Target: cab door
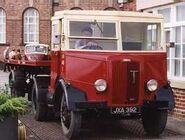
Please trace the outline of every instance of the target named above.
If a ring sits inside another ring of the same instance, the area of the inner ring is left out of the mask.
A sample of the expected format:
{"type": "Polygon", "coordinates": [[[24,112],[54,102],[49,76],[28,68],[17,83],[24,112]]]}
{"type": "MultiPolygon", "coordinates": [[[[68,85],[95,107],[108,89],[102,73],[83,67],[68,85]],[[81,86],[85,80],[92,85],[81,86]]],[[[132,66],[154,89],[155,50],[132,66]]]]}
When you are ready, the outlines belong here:
{"type": "Polygon", "coordinates": [[[49,91],[49,93],[54,93],[55,91],[55,87],[56,81],[60,74],[60,67],[61,63],[60,60],[61,56],[60,54],[62,45],[64,45],[61,42],[62,26],[62,21],[61,19],[59,20],[53,20],[52,23],[52,34],[51,51],[51,74],[50,72],[51,77],[49,91]]]}

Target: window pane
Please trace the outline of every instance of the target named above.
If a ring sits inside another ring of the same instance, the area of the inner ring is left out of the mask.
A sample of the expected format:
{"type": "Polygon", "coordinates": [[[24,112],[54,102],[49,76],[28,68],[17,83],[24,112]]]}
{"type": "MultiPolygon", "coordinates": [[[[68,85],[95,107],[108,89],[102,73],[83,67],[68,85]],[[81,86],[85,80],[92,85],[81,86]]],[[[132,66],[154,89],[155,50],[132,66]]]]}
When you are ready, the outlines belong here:
{"type": "Polygon", "coordinates": [[[4,34],[0,33],[0,42],[4,41],[3,40],[3,35],[4,34]]]}
{"type": "Polygon", "coordinates": [[[160,25],[155,23],[151,23],[127,22],[122,22],[121,24],[121,28],[122,40],[123,50],[158,50],[160,41],[160,36],[157,36],[157,34],[160,35],[160,25]]]}
{"type": "Polygon", "coordinates": [[[185,43],[183,46],[183,58],[185,58],[185,43]]]}
{"type": "Polygon", "coordinates": [[[35,10],[34,9],[30,9],[29,16],[33,16],[34,18],[35,14],[35,10]]]}
{"type": "Polygon", "coordinates": [[[117,50],[117,41],[115,40],[105,40],[101,39],[103,40],[87,39],[70,39],[70,49],[88,49],[97,50],[95,49],[99,50],[97,49],[106,50],[117,50]]]}
{"type": "Polygon", "coordinates": [[[167,56],[169,59],[170,54],[170,50],[167,46],[166,51],[167,49],[167,56]]]}
{"type": "Polygon", "coordinates": [[[179,6],[178,5],[176,9],[177,9],[176,15],[177,19],[177,21],[184,21],[185,19],[184,12],[185,14],[185,5],[180,5],[179,6]]]}
{"type": "Polygon", "coordinates": [[[5,41],[5,34],[3,32],[2,39],[4,43],[5,41]]]}
{"type": "Polygon", "coordinates": [[[181,27],[176,27],[176,43],[181,43],[181,27]]]}
{"type": "Polygon", "coordinates": [[[116,36],[116,30],[115,23],[110,23],[98,22],[94,21],[96,22],[88,22],[74,21],[70,21],[70,36],[79,36],[96,37],[108,37],[115,38],[116,36]],[[88,35],[87,31],[88,32],[91,34],[88,35]],[[87,36],[86,34],[87,33],[87,36]]]}
{"type": "Polygon", "coordinates": [[[172,55],[169,57],[174,58],[175,58],[175,47],[173,48],[169,48],[171,53],[170,55],[172,55]]]}
{"type": "MultiPolygon", "coordinates": [[[[166,44],[170,42],[170,31],[165,31],[165,42],[166,44]]],[[[167,48],[167,56],[169,59],[170,54],[169,56],[170,52],[170,50],[167,46],[166,50],[167,48]]]]}
{"type": "Polygon", "coordinates": [[[5,42],[5,37],[6,33],[5,30],[6,26],[5,19],[5,14],[4,10],[0,8],[0,42],[3,43],[5,42]]]}
{"type": "Polygon", "coordinates": [[[175,60],[175,68],[174,75],[176,76],[180,76],[180,60],[175,60]]]}
{"type": "Polygon", "coordinates": [[[148,46],[152,46],[152,31],[151,30],[147,30],[147,38],[148,46]]]}
{"type": "Polygon", "coordinates": [[[165,42],[168,43],[170,42],[170,31],[165,31],[165,42]]]}
{"type": "Polygon", "coordinates": [[[30,34],[31,32],[35,32],[35,27],[36,29],[35,25],[31,24],[30,26],[29,24],[29,30],[30,34]]]}
{"type": "Polygon", "coordinates": [[[169,61],[171,60],[167,59],[167,70],[169,73],[169,67],[170,69],[169,63],[170,65],[169,61]]]}
{"type": "Polygon", "coordinates": [[[35,40],[33,41],[38,42],[39,42],[38,38],[38,34],[35,35],[35,40]]]}
{"type": "Polygon", "coordinates": [[[185,43],[185,26],[183,26],[182,29],[182,33],[183,35],[182,34],[183,43],[185,43]]]}
{"type": "Polygon", "coordinates": [[[4,25],[2,24],[0,24],[0,30],[1,34],[4,30],[3,27],[4,29],[4,25]]]}
{"type": "Polygon", "coordinates": [[[28,34],[24,34],[24,42],[28,42],[27,35],[28,34]]]}
{"type": "Polygon", "coordinates": [[[183,60],[183,77],[185,77],[185,60],[183,60]]]}
{"type": "Polygon", "coordinates": [[[29,42],[34,42],[34,34],[30,34],[29,37],[29,42]]]}
{"type": "Polygon", "coordinates": [[[33,16],[32,18],[29,18],[29,23],[35,23],[34,20],[35,20],[33,16]]]}
{"type": "Polygon", "coordinates": [[[28,32],[28,28],[26,24],[24,26],[24,34],[26,34],[28,32]]]}
{"type": "Polygon", "coordinates": [[[3,22],[5,25],[6,20],[5,15],[3,18],[3,22]]]}
{"type": "Polygon", "coordinates": [[[171,9],[169,8],[165,9],[163,9],[158,11],[158,13],[163,15],[164,18],[166,23],[170,22],[171,9]]]}
{"type": "Polygon", "coordinates": [[[181,51],[181,45],[176,45],[175,48],[175,57],[178,58],[180,57],[181,51]]]}
{"type": "Polygon", "coordinates": [[[27,17],[25,17],[24,20],[25,23],[29,23],[29,18],[27,17]]]}

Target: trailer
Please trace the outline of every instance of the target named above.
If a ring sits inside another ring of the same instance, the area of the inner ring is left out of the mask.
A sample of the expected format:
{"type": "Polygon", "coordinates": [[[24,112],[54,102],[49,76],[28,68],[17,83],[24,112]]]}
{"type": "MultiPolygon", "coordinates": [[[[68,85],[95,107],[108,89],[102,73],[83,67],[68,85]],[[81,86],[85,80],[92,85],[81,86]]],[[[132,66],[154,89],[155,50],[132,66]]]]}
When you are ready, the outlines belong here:
{"type": "MultiPolygon", "coordinates": [[[[12,96],[25,96],[25,93],[28,93],[29,100],[31,101],[32,89],[34,81],[33,81],[35,77],[37,77],[40,75],[45,75],[47,78],[50,74],[50,60],[49,51],[48,53],[49,48],[47,45],[41,44],[31,44],[25,46],[24,54],[22,54],[21,59],[8,59],[10,58],[4,59],[4,62],[6,66],[10,73],[9,74],[9,83],[10,91],[12,96]],[[33,50],[29,49],[32,48],[37,48],[45,48],[46,51],[42,50],[43,51],[33,50]]],[[[48,82],[45,83],[49,84],[48,82]]]]}

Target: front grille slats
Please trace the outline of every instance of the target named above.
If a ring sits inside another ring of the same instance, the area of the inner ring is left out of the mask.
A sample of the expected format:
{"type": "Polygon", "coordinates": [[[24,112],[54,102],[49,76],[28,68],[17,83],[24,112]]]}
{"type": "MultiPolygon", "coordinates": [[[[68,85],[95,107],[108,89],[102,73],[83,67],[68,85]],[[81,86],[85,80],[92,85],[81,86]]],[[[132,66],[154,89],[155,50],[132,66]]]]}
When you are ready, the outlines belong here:
{"type": "Polygon", "coordinates": [[[117,61],[115,64],[115,61],[112,65],[113,67],[112,75],[113,83],[113,90],[111,94],[112,94],[111,98],[112,96],[111,104],[117,105],[130,104],[134,104],[138,102],[139,92],[139,63],[135,62],[125,62],[117,61]]]}
{"type": "Polygon", "coordinates": [[[128,83],[127,90],[127,97],[128,103],[137,103],[139,94],[139,64],[135,62],[131,62],[133,63],[128,63],[127,70],[127,77],[128,75],[127,79],[128,83]]]}

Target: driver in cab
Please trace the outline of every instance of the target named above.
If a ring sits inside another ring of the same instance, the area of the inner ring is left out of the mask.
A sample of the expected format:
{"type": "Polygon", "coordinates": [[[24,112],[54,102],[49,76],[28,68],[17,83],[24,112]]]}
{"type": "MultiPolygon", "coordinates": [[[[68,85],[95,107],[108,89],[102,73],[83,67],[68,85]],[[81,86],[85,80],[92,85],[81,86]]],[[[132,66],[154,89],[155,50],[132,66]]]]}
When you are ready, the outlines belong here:
{"type": "MultiPolygon", "coordinates": [[[[87,49],[98,50],[102,50],[102,49],[95,41],[90,38],[83,38],[85,39],[81,39],[77,41],[76,41],[75,45],[75,49],[87,49]]],[[[93,31],[91,28],[92,27],[87,27],[89,26],[85,27],[84,27],[81,32],[82,36],[87,37],[92,37],[93,31]]]]}

